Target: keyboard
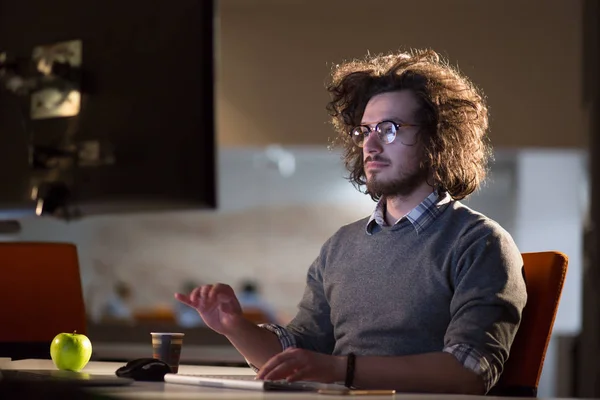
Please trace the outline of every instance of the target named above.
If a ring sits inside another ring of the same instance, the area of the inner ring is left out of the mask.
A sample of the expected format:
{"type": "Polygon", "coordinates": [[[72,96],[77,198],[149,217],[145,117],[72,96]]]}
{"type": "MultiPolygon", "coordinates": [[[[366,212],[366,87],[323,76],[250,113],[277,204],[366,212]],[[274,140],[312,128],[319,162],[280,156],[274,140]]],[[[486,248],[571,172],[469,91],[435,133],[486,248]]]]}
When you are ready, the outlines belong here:
{"type": "MultiPolygon", "coordinates": [[[[286,390],[309,391],[313,391],[323,385],[320,383],[304,381],[289,382],[285,380],[270,380],[268,381],[262,381],[272,390],[286,390]]],[[[202,375],[203,377],[208,378],[220,379],[233,380],[238,380],[255,381],[262,382],[256,379],[254,375],[202,375]]]]}
{"type": "Polygon", "coordinates": [[[193,385],[220,388],[253,390],[274,391],[317,391],[321,389],[335,389],[344,388],[343,386],[331,384],[326,384],[308,381],[301,381],[289,382],[285,380],[257,380],[254,375],[192,375],[177,373],[179,374],[169,374],[165,375],[165,382],[170,383],[193,385]]]}

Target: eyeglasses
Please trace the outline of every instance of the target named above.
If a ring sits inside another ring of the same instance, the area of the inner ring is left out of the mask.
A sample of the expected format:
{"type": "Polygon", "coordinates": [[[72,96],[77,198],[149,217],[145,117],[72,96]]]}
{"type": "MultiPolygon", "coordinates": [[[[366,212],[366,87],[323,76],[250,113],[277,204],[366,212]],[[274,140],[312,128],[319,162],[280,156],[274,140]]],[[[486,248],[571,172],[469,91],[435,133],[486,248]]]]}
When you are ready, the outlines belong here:
{"type": "Polygon", "coordinates": [[[376,132],[380,141],[386,144],[390,144],[396,139],[398,130],[404,127],[415,127],[420,125],[401,123],[397,123],[393,121],[386,120],[380,122],[373,128],[366,125],[360,125],[352,129],[350,133],[353,141],[357,146],[362,148],[366,139],[372,131],[376,132]]]}

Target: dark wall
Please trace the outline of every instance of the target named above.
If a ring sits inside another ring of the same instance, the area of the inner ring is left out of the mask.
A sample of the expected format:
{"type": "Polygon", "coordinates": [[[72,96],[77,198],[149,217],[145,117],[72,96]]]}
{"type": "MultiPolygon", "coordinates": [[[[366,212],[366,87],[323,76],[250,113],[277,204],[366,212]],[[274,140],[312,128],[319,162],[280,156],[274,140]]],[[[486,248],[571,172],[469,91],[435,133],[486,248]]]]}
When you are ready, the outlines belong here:
{"type": "Polygon", "coordinates": [[[582,51],[581,40],[582,0],[554,0],[534,1],[512,0],[422,0],[414,1],[368,0],[285,1],[267,0],[221,0],[220,5],[220,51],[218,122],[219,144],[225,146],[265,146],[269,144],[327,146],[334,135],[325,108],[329,97],[324,87],[332,66],[342,61],[402,48],[431,48],[443,54],[485,92],[490,106],[491,144],[496,148],[587,148],[587,113],[582,104],[582,51]]]}
{"type": "MultiPolygon", "coordinates": [[[[0,0],[0,50],[21,57],[30,57],[33,46],[80,38],[83,42],[83,97],[80,117],[27,121],[28,109],[27,99],[19,99],[4,91],[0,91],[0,176],[4,189],[0,194],[0,202],[5,204],[23,203],[30,189],[31,170],[28,166],[28,145],[66,146],[67,131],[75,131],[71,145],[79,146],[86,141],[100,141],[103,150],[113,151],[115,164],[89,168],[76,162],[77,168],[59,173],[61,179],[74,183],[75,194],[80,204],[133,204],[136,209],[142,201],[160,203],[166,207],[179,203],[197,207],[215,207],[213,72],[213,12],[211,1],[187,0],[149,2],[136,0],[91,2],[74,0],[0,0]]],[[[58,171],[35,171],[34,175],[54,179],[58,171]]]]}
{"type": "Polygon", "coordinates": [[[584,244],[583,307],[582,329],[577,346],[577,358],[575,376],[575,396],[579,397],[594,398],[600,397],[600,361],[597,356],[600,352],[600,296],[598,290],[600,286],[600,210],[598,206],[600,202],[600,79],[597,74],[600,69],[600,3],[596,0],[586,0],[584,33],[585,43],[585,66],[587,87],[586,96],[586,102],[591,109],[591,128],[590,133],[591,155],[591,200],[590,204],[591,216],[591,223],[586,232],[584,244]]]}

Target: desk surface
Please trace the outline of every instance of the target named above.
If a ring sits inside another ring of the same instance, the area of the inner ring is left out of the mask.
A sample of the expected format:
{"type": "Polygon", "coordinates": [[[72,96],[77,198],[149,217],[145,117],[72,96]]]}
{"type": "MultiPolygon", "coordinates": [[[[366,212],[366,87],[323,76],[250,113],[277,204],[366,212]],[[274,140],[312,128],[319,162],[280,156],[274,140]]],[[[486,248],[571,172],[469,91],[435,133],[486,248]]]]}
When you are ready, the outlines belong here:
{"type": "MultiPolygon", "coordinates": [[[[150,399],[236,399],[242,400],[263,399],[289,399],[293,400],[306,399],[319,399],[324,400],[342,398],[348,398],[343,396],[321,395],[316,393],[296,392],[269,392],[212,388],[172,384],[160,382],[135,382],[131,385],[123,387],[109,387],[93,389],[123,399],[135,399],[139,398],[150,399]]],[[[461,399],[478,400],[507,399],[499,397],[448,395],[405,394],[398,393],[390,396],[359,396],[363,400],[383,400],[387,399],[402,400],[456,400],[461,399]]],[[[181,365],[179,372],[186,374],[245,374],[251,375],[255,373],[249,368],[181,365]]],[[[4,362],[0,366],[4,369],[55,369],[51,360],[31,360],[24,360],[4,362]]],[[[125,363],[108,362],[96,362],[92,361],[82,370],[89,373],[112,375],[119,368],[125,363]]],[[[510,398],[514,400],[532,400],[525,398],[510,398]]]]}

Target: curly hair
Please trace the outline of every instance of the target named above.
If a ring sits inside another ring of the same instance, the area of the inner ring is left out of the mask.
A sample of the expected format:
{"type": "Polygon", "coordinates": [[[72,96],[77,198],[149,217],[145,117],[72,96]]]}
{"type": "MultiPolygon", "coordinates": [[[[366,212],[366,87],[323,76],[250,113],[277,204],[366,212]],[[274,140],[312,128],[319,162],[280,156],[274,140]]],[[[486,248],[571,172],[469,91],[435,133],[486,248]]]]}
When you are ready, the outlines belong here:
{"type": "MultiPolygon", "coordinates": [[[[344,163],[350,174],[348,178],[357,189],[366,184],[362,149],[355,145],[349,133],[352,128],[360,124],[367,103],[373,96],[390,91],[412,90],[422,104],[417,118],[422,127],[417,138],[423,144],[424,152],[423,166],[428,169],[433,180],[432,185],[439,191],[447,192],[455,199],[460,200],[474,192],[485,179],[489,161],[492,156],[487,134],[488,128],[488,109],[483,95],[474,84],[433,50],[425,49],[371,56],[334,66],[331,77],[332,81],[326,86],[332,100],[326,105],[337,136],[334,145],[342,144],[344,163]]],[[[375,193],[369,193],[375,201],[381,196],[375,193]]]]}

